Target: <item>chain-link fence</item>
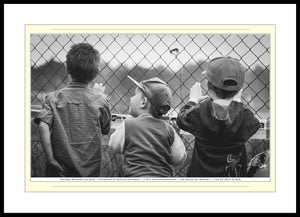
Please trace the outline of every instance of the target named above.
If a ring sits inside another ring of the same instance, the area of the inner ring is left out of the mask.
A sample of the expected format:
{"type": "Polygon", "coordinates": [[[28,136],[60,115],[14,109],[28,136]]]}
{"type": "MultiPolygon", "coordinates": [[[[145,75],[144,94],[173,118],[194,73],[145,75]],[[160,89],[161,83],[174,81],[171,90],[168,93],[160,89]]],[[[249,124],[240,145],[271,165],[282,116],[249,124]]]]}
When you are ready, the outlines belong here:
{"type": "MultiPolygon", "coordinates": [[[[270,45],[270,35],[266,34],[31,34],[31,114],[33,119],[39,109],[46,93],[66,86],[69,81],[64,64],[67,52],[73,44],[83,42],[91,43],[101,53],[101,73],[95,78],[94,82],[101,82],[106,88],[104,92],[108,95],[112,113],[117,115],[128,114],[129,100],[134,93],[135,86],[125,77],[129,75],[139,81],[153,77],[159,77],[168,83],[173,92],[173,105],[171,110],[166,116],[175,118],[179,110],[188,99],[190,87],[197,81],[201,81],[204,93],[208,92],[201,75],[208,61],[218,56],[227,55],[239,59],[246,69],[246,79],[242,97],[242,101],[256,114],[259,119],[269,119],[270,111],[269,95],[270,45]]],[[[31,177],[37,177],[44,176],[45,171],[45,157],[38,136],[37,127],[32,121],[31,126],[31,177]]],[[[122,156],[114,156],[106,145],[110,135],[104,137],[102,152],[102,158],[101,177],[122,176],[122,156]]],[[[269,148],[269,139],[251,139],[246,143],[248,161],[256,154],[269,148]]],[[[175,176],[184,176],[192,154],[194,137],[187,134],[180,134],[187,148],[188,158],[183,164],[175,167],[175,176]]],[[[118,123],[118,118],[114,118],[114,123],[118,123]]]]}

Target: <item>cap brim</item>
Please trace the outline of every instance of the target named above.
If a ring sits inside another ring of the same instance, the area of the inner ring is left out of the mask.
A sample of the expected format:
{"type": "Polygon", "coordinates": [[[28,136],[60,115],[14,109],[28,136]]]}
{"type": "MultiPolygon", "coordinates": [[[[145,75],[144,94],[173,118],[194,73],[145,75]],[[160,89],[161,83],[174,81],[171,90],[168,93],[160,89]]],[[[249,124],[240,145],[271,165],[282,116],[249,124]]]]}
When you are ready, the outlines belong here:
{"type": "Polygon", "coordinates": [[[140,88],[142,88],[141,84],[131,77],[132,76],[127,75],[128,78],[136,85],[140,88]]]}

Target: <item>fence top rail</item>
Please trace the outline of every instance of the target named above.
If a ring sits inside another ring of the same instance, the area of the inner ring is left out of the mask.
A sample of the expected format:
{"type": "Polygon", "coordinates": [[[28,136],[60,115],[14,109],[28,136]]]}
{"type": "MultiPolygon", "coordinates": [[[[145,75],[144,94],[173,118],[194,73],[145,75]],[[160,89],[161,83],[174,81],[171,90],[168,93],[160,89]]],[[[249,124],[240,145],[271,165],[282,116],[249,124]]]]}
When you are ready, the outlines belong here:
{"type": "MultiPolygon", "coordinates": [[[[256,139],[265,140],[269,140],[269,119],[259,119],[260,124],[260,128],[259,129],[250,139],[256,139]]],[[[111,119],[112,121],[112,129],[116,129],[119,124],[124,120],[131,116],[128,114],[122,114],[112,113],[111,119]]],[[[163,116],[162,119],[166,121],[175,122],[176,124],[176,117],[172,116],[163,116]]],[[[41,109],[41,107],[35,105],[31,107],[31,113],[38,113],[41,109]]],[[[187,132],[180,129],[179,132],[180,135],[191,135],[191,134],[187,132]]]]}

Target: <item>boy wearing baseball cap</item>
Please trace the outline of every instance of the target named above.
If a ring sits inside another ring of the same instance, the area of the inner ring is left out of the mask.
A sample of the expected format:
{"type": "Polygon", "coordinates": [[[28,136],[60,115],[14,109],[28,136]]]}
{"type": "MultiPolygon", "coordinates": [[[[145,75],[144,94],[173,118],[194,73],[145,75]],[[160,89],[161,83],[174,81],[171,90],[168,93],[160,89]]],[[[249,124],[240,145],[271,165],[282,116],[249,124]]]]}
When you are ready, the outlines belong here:
{"type": "Polygon", "coordinates": [[[115,153],[124,154],[124,177],[173,177],[173,172],[172,165],[177,165],[184,161],[187,157],[185,146],[171,125],[162,120],[162,116],[166,114],[170,110],[172,102],[172,94],[170,89],[166,83],[157,77],[146,80],[139,83],[129,76],[128,77],[134,82],[137,87],[135,91],[135,95],[131,97],[130,102],[129,112],[132,117],[125,119],[110,137],[109,146],[115,153]]]}
{"type": "Polygon", "coordinates": [[[247,176],[247,158],[245,146],[246,141],[259,130],[259,121],[254,115],[241,101],[242,88],[244,84],[245,76],[245,70],[237,59],[226,56],[213,59],[208,64],[206,69],[203,74],[207,80],[208,92],[209,96],[202,96],[200,83],[198,82],[191,88],[189,101],[181,109],[177,118],[177,126],[195,136],[195,141],[192,158],[187,173],[187,177],[242,177],[247,176]]]}

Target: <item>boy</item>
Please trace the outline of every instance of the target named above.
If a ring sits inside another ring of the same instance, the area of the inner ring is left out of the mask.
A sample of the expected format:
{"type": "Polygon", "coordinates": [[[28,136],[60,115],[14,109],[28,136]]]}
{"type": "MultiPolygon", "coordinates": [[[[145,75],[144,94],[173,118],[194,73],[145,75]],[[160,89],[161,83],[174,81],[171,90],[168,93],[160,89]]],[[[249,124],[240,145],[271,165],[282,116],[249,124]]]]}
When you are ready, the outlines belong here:
{"type": "Polygon", "coordinates": [[[98,177],[100,174],[101,158],[101,134],[109,134],[111,123],[111,114],[108,102],[104,94],[104,86],[95,84],[94,89],[89,88],[89,84],[96,76],[99,73],[100,53],[89,44],[84,43],[80,43],[72,46],[66,57],[66,64],[67,72],[72,81],[64,88],[50,93],[46,95],[42,110],[34,120],[39,126],[39,131],[42,145],[47,159],[46,168],[46,175],[49,177],[98,177]]]}
{"type": "Polygon", "coordinates": [[[207,80],[208,90],[210,97],[206,96],[202,96],[200,83],[198,82],[191,88],[189,102],[181,108],[177,118],[177,124],[180,129],[190,132],[195,137],[195,141],[192,158],[187,173],[187,177],[242,177],[247,176],[247,159],[245,147],[245,143],[259,128],[259,122],[251,111],[242,104],[241,100],[242,88],[244,84],[245,77],[245,73],[244,69],[237,59],[225,56],[216,58],[209,62],[204,73],[207,80]]]}
{"type": "Polygon", "coordinates": [[[124,177],[169,177],[173,176],[173,170],[172,165],[177,165],[186,160],[186,151],[183,143],[171,125],[162,120],[162,116],[170,110],[172,101],[172,94],[170,89],[165,82],[158,78],[154,78],[145,80],[140,83],[128,76],[137,86],[134,96],[130,100],[129,112],[132,118],[127,118],[111,136],[109,143],[109,147],[113,150],[114,153],[124,154],[124,177]]]}

